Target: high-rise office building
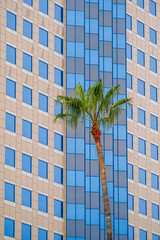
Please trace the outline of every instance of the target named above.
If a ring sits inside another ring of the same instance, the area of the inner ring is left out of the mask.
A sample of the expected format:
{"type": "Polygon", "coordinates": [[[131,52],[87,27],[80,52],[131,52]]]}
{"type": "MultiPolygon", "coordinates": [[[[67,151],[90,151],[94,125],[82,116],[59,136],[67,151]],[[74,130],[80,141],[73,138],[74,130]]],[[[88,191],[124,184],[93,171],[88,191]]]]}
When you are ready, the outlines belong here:
{"type": "Polygon", "coordinates": [[[159,207],[160,200],[159,185],[159,178],[160,166],[158,156],[159,137],[158,132],[158,75],[158,58],[159,54],[158,43],[160,6],[158,1],[146,0],[73,0],[1,0],[0,5],[0,75],[1,91],[0,98],[0,116],[1,120],[0,133],[0,239],[45,240],[102,240],[106,240],[105,220],[98,159],[95,144],[90,132],[91,126],[89,122],[79,122],[76,131],[61,121],[53,122],[54,116],[61,111],[61,106],[56,100],[58,95],[72,96],[75,85],[81,83],[85,90],[102,77],[105,93],[114,85],[121,84],[120,96],[116,96],[116,100],[129,96],[133,98],[132,104],[128,109],[124,109],[112,129],[102,128],[102,141],[107,177],[107,184],[112,218],[113,240],[137,239],[142,240],[159,240],[160,232],[159,207]]]}

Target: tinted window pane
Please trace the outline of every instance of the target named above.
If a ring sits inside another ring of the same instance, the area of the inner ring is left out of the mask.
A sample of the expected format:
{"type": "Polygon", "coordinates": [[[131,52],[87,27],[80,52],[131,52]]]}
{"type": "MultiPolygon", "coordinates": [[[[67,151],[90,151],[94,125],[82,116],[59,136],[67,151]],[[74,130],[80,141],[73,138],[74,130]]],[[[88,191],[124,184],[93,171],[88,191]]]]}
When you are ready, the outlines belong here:
{"type": "Polygon", "coordinates": [[[22,223],[21,228],[21,240],[31,240],[31,225],[26,224],[22,223]]]}
{"type": "Polygon", "coordinates": [[[5,147],[5,164],[10,166],[15,167],[15,150],[11,149],[12,148],[5,147]]]}
{"type": "Polygon", "coordinates": [[[39,109],[43,111],[48,112],[48,96],[47,96],[43,94],[39,93],[39,109]]]}
{"type": "Polygon", "coordinates": [[[16,98],[16,82],[13,81],[7,78],[6,79],[6,95],[7,95],[13,98],[16,98]]]}
{"type": "Polygon", "coordinates": [[[38,136],[39,142],[40,143],[46,145],[48,145],[48,129],[44,128],[39,126],[39,136],[38,134],[39,138],[38,136]]]}
{"type": "Polygon", "coordinates": [[[48,0],[39,0],[39,11],[43,12],[43,13],[48,15],[48,0]]]}
{"type": "Polygon", "coordinates": [[[139,198],[139,213],[145,215],[147,215],[147,201],[143,199],[139,198]]]}
{"type": "Polygon", "coordinates": [[[128,73],[127,74],[127,87],[131,89],[132,89],[132,75],[128,73]]]}
{"type": "Polygon", "coordinates": [[[28,71],[31,72],[32,72],[32,56],[23,52],[23,68],[28,71]]]}
{"type": "Polygon", "coordinates": [[[138,169],[139,175],[139,183],[146,185],[146,170],[145,170],[141,168],[138,169]]]}
{"type": "Polygon", "coordinates": [[[144,23],[141,22],[137,20],[137,34],[141,36],[142,37],[144,37],[145,36],[144,23]]]}
{"type": "Polygon", "coordinates": [[[150,86],[150,99],[156,102],[157,102],[157,88],[151,85],[150,86]]]}
{"type": "Polygon", "coordinates": [[[16,31],[17,20],[17,16],[11,12],[9,11],[7,11],[7,17],[6,15],[7,23],[6,24],[8,28],[12,29],[12,30],[16,31]]]}
{"type": "Polygon", "coordinates": [[[24,19],[23,20],[23,35],[31,39],[32,39],[32,27],[33,29],[32,25],[34,25],[30,22],[24,19]]]}
{"type": "Polygon", "coordinates": [[[153,14],[152,15],[156,16],[156,2],[152,0],[149,0],[149,13],[153,14]]]}
{"type": "Polygon", "coordinates": [[[26,137],[27,138],[32,139],[32,123],[28,121],[23,119],[22,122],[22,136],[26,137]]]}
{"type": "Polygon", "coordinates": [[[138,138],[138,152],[142,154],[146,155],[146,141],[140,138],[138,138]]]}
{"type": "Polygon", "coordinates": [[[157,190],[159,190],[159,176],[153,173],[151,173],[151,187],[157,190]]]}
{"type": "Polygon", "coordinates": [[[60,38],[56,36],[54,38],[54,50],[59,53],[63,55],[63,39],[60,38]]]}
{"type": "Polygon", "coordinates": [[[6,129],[13,132],[16,132],[16,116],[12,115],[13,114],[6,113],[6,129]]]}
{"type": "Polygon", "coordinates": [[[11,63],[16,65],[16,48],[13,47],[7,44],[6,47],[6,61],[10,62],[11,63]]]}
{"type": "Polygon", "coordinates": [[[150,114],[150,126],[153,130],[158,131],[158,117],[154,116],[156,115],[150,114]]]}
{"type": "Polygon", "coordinates": [[[40,60],[39,61],[39,76],[45,79],[48,79],[48,64],[40,60]]]}
{"type": "Polygon", "coordinates": [[[154,144],[151,143],[151,158],[156,159],[154,160],[158,160],[158,146],[154,144]]]}
{"type": "Polygon", "coordinates": [[[48,47],[48,31],[45,30],[39,27],[39,43],[47,47],[48,47]]]}
{"type": "Polygon", "coordinates": [[[5,182],[5,200],[12,201],[10,202],[15,202],[15,185],[8,183],[5,182]]]}
{"type": "Polygon", "coordinates": [[[32,173],[32,157],[23,153],[22,154],[22,170],[27,172],[32,173]]]}
{"type": "Polygon", "coordinates": [[[7,218],[5,218],[4,221],[4,235],[10,237],[14,238],[15,236],[15,221],[11,219],[7,218]]]}
{"type": "Polygon", "coordinates": [[[63,71],[60,70],[56,68],[54,68],[54,82],[60,86],[64,87],[63,86],[63,71]]]}
{"type": "Polygon", "coordinates": [[[139,108],[138,109],[138,122],[144,125],[145,125],[145,121],[146,123],[145,118],[145,111],[139,108]]]}
{"type": "Polygon", "coordinates": [[[57,166],[54,166],[54,180],[56,183],[63,184],[63,169],[57,166]]]}
{"type": "Polygon", "coordinates": [[[144,0],[137,0],[137,5],[142,8],[144,8],[144,0]]]}
{"type": "Polygon", "coordinates": [[[40,194],[38,194],[38,210],[44,212],[48,213],[48,197],[44,195],[40,194]]]}
{"type": "Polygon", "coordinates": [[[152,203],[152,218],[157,219],[155,220],[159,220],[159,205],[155,204],[152,203]]]}
{"type": "Polygon", "coordinates": [[[134,179],[133,165],[128,163],[128,178],[132,180],[134,179]]]}
{"type": "Polygon", "coordinates": [[[63,151],[63,136],[59,134],[55,133],[54,134],[54,148],[60,151],[63,151]]]}
{"type": "Polygon", "coordinates": [[[33,6],[33,0],[23,0],[23,2],[31,6],[33,6]]]}
{"type": "Polygon", "coordinates": [[[126,15],[126,23],[127,29],[132,30],[132,16],[131,16],[127,14],[126,15]]]}
{"type": "Polygon", "coordinates": [[[38,228],[38,240],[48,240],[48,231],[43,229],[38,228]]]}
{"type": "Polygon", "coordinates": [[[48,179],[48,163],[41,160],[38,160],[38,176],[42,177],[43,178],[48,179]]]}
{"type": "Polygon", "coordinates": [[[62,202],[58,200],[54,199],[54,216],[56,216],[62,218],[63,218],[63,202],[62,202]]]}
{"type": "Polygon", "coordinates": [[[144,96],[145,96],[145,82],[143,80],[139,79],[137,79],[137,89],[138,93],[144,96]]]}
{"type": "Polygon", "coordinates": [[[157,44],[157,31],[152,28],[149,28],[149,39],[152,43],[157,44]]]}
{"type": "Polygon", "coordinates": [[[56,4],[53,6],[55,7],[54,11],[55,15],[55,19],[63,23],[63,8],[60,6],[56,4]]]}
{"type": "Polygon", "coordinates": [[[150,56],[150,70],[155,73],[157,73],[157,59],[155,59],[155,58],[150,56]]]}
{"type": "Polygon", "coordinates": [[[25,86],[23,86],[23,102],[27,104],[32,105],[32,89],[29,88],[25,86]]]}
{"type": "Polygon", "coordinates": [[[32,206],[32,192],[30,190],[23,188],[22,189],[22,205],[26,206],[31,208],[32,206]]]}
{"type": "Polygon", "coordinates": [[[137,63],[144,67],[145,65],[145,53],[142,51],[137,49],[137,63]]]}

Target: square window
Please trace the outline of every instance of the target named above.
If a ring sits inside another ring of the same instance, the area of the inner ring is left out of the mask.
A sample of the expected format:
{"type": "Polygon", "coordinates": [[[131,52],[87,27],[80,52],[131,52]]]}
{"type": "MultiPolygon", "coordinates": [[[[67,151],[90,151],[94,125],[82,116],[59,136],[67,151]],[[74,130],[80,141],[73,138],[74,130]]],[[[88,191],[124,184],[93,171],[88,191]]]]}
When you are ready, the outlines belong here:
{"type": "Polygon", "coordinates": [[[63,168],[57,167],[59,166],[54,166],[54,182],[61,184],[63,184],[63,168]]]}
{"type": "Polygon", "coordinates": [[[134,227],[129,225],[128,228],[128,235],[129,239],[128,237],[129,240],[134,240],[134,227]]]}
{"type": "Polygon", "coordinates": [[[156,130],[154,131],[158,131],[158,117],[154,116],[156,115],[150,114],[150,125],[151,129],[156,130]]]}
{"type": "Polygon", "coordinates": [[[132,89],[132,75],[128,73],[127,74],[127,87],[130,89],[132,89]]]}
{"type": "Polygon", "coordinates": [[[13,115],[9,113],[6,113],[6,122],[5,126],[6,130],[8,130],[12,132],[16,132],[16,116],[13,115]]]}
{"type": "Polygon", "coordinates": [[[43,13],[48,15],[48,0],[39,0],[39,11],[41,11],[43,13]]]}
{"type": "Polygon", "coordinates": [[[134,176],[133,165],[128,163],[128,179],[129,179],[133,180],[134,178],[134,176]]]}
{"type": "Polygon", "coordinates": [[[38,240],[48,240],[48,231],[43,229],[38,228],[38,240]]]}
{"type": "Polygon", "coordinates": [[[138,138],[138,152],[142,154],[146,155],[146,141],[140,138],[138,138]]]}
{"type": "Polygon", "coordinates": [[[10,202],[15,202],[15,185],[5,182],[5,200],[12,201],[10,202]]]}
{"type": "Polygon", "coordinates": [[[32,7],[33,5],[33,0],[23,0],[23,2],[32,7]]]}
{"type": "Polygon", "coordinates": [[[159,240],[160,238],[160,236],[156,235],[157,234],[152,234],[152,240],[159,240]]]}
{"type": "Polygon", "coordinates": [[[145,37],[145,32],[144,23],[141,22],[137,20],[137,34],[141,36],[141,37],[145,37]]]}
{"type": "Polygon", "coordinates": [[[39,27],[39,43],[44,46],[48,47],[48,31],[45,30],[39,27]]]}
{"type": "Polygon", "coordinates": [[[150,56],[150,70],[155,73],[157,73],[157,59],[155,59],[155,58],[150,56]]]}
{"type": "Polygon", "coordinates": [[[28,71],[31,72],[32,72],[32,56],[28,54],[23,52],[23,68],[28,71]]]}
{"type": "Polygon", "coordinates": [[[152,218],[158,220],[159,220],[159,205],[152,203],[152,218]]]}
{"type": "Polygon", "coordinates": [[[150,99],[156,102],[157,102],[157,88],[151,85],[150,86],[150,99]]]}
{"type": "Polygon", "coordinates": [[[158,160],[158,146],[154,144],[151,143],[151,158],[156,159],[154,160],[158,160]]]}
{"type": "Polygon", "coordinates": [[[153,173],[151,173],[151,187],[157,190],[159,190],[159,176],[153,173]]]}
{"type": "Polygon", "coordinates": [[[145,53],[142,51],[138,49],[137,50],[137,63],[142,66],[145,67],[145,53]]]}
{"type": "Polygon", "coordinates": [[[54,134],[54,148],[58,150],[63,152],[63,136],[59,134],[55,133],[54,134]]]}
{"type": "Polygon", "coordinates": [[[147,240],[147,232],[144,230],[140,229],[139,232],[139,240],[147,240]]]}
{"type": "Polygon", "coordinates": [[[137,6],[138,6],[144,9],[144,0],[137,0],[137,6]]]}
{"type": "Polygon", "coordinates": [[[27,138],[32,139],[32,123],[28,121],[23,119],[22,122],[22,136],[26,137],[27,138]]]}
{"type": "Polygon", "coordinates": [[[127,108],[127,117],[131,119],[133,119],[133,106],[132,105],[128,105],[127,108]]]}
{"type": "Polygon", "coordinates": [[[143,168],[138,168],[139,178],[139,183],[146,185],[146,170],[142,169],[143,168]]]}
{"type": "Polygon", "coordinates": [[[7,44],[6,47],[6,61],[10,62],[11,63],[16,65],[16,48],[13,47],[7,44]]]}
{"type": "Polygon", "coordinates": [[[133,135],[129,133],[127,135],[127,140],[128,148],[133,149],[133,135]]]}
{"type": "Polygon", "coordinates": [[[32,173],[32,157],[26,154],[22,153],[22,170],[27,172],[32,173]]]}
{"type": "Polygon", "coordinates": [[[54,240],[63,240],[63,236],[59,234],[55,233],[54,234],[54,240]]]}
{"type": "Polygon", "coordinates": [[[16,31],[17,23],[17,16],[11,12],[9,11],[7,11],[6,21],[7,20],[6,26],[12,30],[16,31]]]}
{"type": "Polygon", "coordinates": [[[48,112],[48,96],[47,96],[43,94],[39,93],[39,109],[43,111],[48,112]]]}
{"type": "Polygon", "coordinates": [[[58,102],[55,100],[54,101],[54,116],[55,116],[60,113],[64,113],[63,112],[62,104],[58,102]]]}
{"type": "Polygon", "coordinates": [[[54,6],[54,15],[55,19],[62,23],[63,23],[63,8],[60,6],[56,4],[54,6]]]}
{"type": "Polygon", "coordinates": [[[39,61],[39,76],[43,78],[48,80],[48,64],[40,60],[39,61]]]}
{"type": "Polygon", "coordinates": [[[142,95],[145,96],[145,82],[142,80],[138,78],[137,81],[137,92],[142,95]]]}
{"type": "Polygon", "coordinates": [[[4,235],[10,237],[14,238],[15,236],[15,221],[11,219],[7,218],[4,218],[4,235]]]}
{"type": "Polygon", "coordinates": [[[134,211],[134,196],[130,194],[128,194],[128,209],[134,211]]]}
{"type": "Polygon", "coordinates": [[[32,105],[32,89],[25,86],[23,86],[23,102],[27,104],[32,105]]]}
{"type": "Polygon", "coordinates": [[[60,38],[56,36],[54,36],[54,51],[55,51],[63,55],[63,39],[60,38]]]}
{"type": "Polygon", "coordinates": [[[48,129],[44,128],[39,126],[39,134],[38,135],[39,143],[46,145],[48,145],[48,129]]]}
{"type": "Polygon", "coordinates": [[[22,205],[26,206],[31,208],[32,206],[32,192],[30,190],[23,188],[22,189],[22,205]]]}
{"type": "Polygon", "coordinates": [[[41,160],[38,160],[38,176],[42,177],[43,178],[48,179],[48,163],[41,160]]]}
{"type": "Polygon", "coordinates": [[[54,82],[58,85],[63,87],[63,71],[60,70],[56,68],[54,68],[54,82]]]}
{"type": "Polygon", "coordinates": [[[7,78],[6,79],[6,95],[12,97],[12,98],[16,98],[16,82],[7,78]]]}
{"type": "Polygon", "coordinates": [[[145,115],[145,111],[139,108],[138,109],[138,122],[144,125],[146,124],[145,115]]]}
{"type": "Polygon", "coordinates": [[[31,234],[32,236],[31,231],[31,225],[30,225],[23,223],[21,225],[21,240],[31,240],[31,234]]]}
{"type": "Polygon", "coordinates": [[[11,167],[15,167],[15,150],[11,149],[12,148],[5,147],[5,164],[11,166],[11,167]]]}
{"type": "Polygon", "coordinates": [[[149,0],[149,13],[153,14],[152,15],[156,16],[156,2],[152,0],[149,0]]]}
{"type": "Polygon", "coordinates": [[[54,216],[61,217],[59,218],[63,218],[63,202],[58,200],[54,199],[54,216]]]}
{"type": "Polygon", "coordinates": [[[126,25],[127,29],[128,29],[132,31],[132,16],[131,16],[128,14],[126,14],[126,25]]]}
{"type": "Polygon", "coordinates": [[[131,60],[132,60],[132,46],[131,45],[127,43],[127,58],[131,60]]]}
{"type": "Polygon", "coordinates": [[[23,35],[27,37],[28,38],[32,39],[33,37],[33,24],[30,22],[24,19],[23,20],[23,35]]]}
{"type": "Polygon", "coordinates": [[[155,44],[157,44],[157,31],[150,27],[149,28],[149,41],[155,44]]]}
{"type": "Polygon", "coordinates": [[[139,198],[139,213],[145,215],[147,215],[147,201],[143,199],[139,198]]]}
{"type": "Polygon", "coordinates": [[[48,197],[44,195],[40,194],[38,194],[38,210],[43,212],[48,213],[48,197]]]}

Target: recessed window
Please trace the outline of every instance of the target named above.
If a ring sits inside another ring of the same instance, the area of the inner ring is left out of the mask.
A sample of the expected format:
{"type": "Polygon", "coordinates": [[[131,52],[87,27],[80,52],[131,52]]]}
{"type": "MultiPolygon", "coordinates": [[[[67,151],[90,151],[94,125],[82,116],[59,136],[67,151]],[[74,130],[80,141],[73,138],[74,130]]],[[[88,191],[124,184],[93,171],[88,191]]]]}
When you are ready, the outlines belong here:
{"type": "Polygon", "coordinates": [[[48,96],[47,96],[43,94],[39,93],[39,109],[43,111],[48,112],[48,96]]]}
{"type": "Polygon", "coordinates": [[[23,223],[21,225],[21,240],[31,240],[31,234],[32,236],[31,229],[31,225],[23,223]]]}
{"type": "Polygon", "coordinates": [[[132,89],[132,75],[128,73],[127,74],[127,87],[130,89],[132,89]]]}
{"type": "Polygon", "coordinates": [[[137,20],[137,34],[142,37],[145,37],[145,32],[144,23],[140,22],[142,21],[137,20]]]}
{"type": "Polygon", "coordinates": [[[54,199],[54,216],[61,217],[59,218],[63,218],[63,202],[58,200],[54,199]]]}
{"type": "Polygon", "coordinates": [[[4,218],[4,235],[9,237],[14,238],[15,236],[15,221],[11,219],[7,218],[4,218]]]}
{"type": "Polygon", "coordinates": [[[134,227],[130,225],[128,227],[128,234],[129,240],[134,240],[134,227]]]}
{"type": "Polygon", "coordinates": [[[10,62],[11,63],[16,65],[16,48],[13,47],[7,44],[6,47],[6,61],[10,62]]]}
{"type": "Polygon", "coordinates": [[[23,69],[28,70],[26,71],[32,72],[32,56],[28,54],[23,52],[23,69]]]}
{"type": "Polygon", "coordinates": [[[58,85],[63,87],[63,71],[59,70],[61,69],[54,68],[54,82],[58,85]]]}
{"type": "Polygon", "coordinates": [[[134,179],[134,174],[133,165],[128,163],[128,179],[134,180],[132,179],[134,179]]]}
{"type": "Polygon", "coordinates": [[[131,119],[133,119],[133,106],[132,105],[128,105],[127,108],[127,117],[131,119]]]}
{"type": "Polygon", "coordinates": [[[5,126],[6,130],[13,132],[16,132],[16,116],[13,115],[9,113],[6,113],[6,121],[5,126]]]}
{"type": "Polygon", "coordinates": [[[133,149],[133,134],[128,133],[127,136],[127,140],[128,148],[133,149]]]}
{"type": "Polygon", "coordinates": [[[144,230],[140,229],[139,232],[139,240],[147,240],[147,232],[144,230]]]}
{"type": "Polygon", "coordinates": [[[32,139],[32,123],[28,121],[23,119],[22,122],[22,136],[26,137],[27,138],[32,139]]]}
{"type": "Polygon", "coordinates": [[[22,153],[22,170],[27,172],[32,173],[32,157],[26,154],[22,153]]]}
{"type": "Polygon", "coordinates": [[[59,53],[63,55],[63,39],[60,38],[56,36],[54,38],[54,50],[59,53]]]}
{"type": "Polygon", "coordinates": [[[7,11],[6,21],[7,20],[6,26],[12,30],[16,31],[17,25],[17,16],[11,12],[9,11],[7,11]]]}
{"type": "Polygon", "coordinates": [[[31,208],[32,206],[32,192],[30,190],[23,188],[22,189],[22,205],[26,206],[31,208]]]}
{"type": "Polygon", "coordinates": [[[32,105],[32,89],[25,86],[23,86],[23,102],[29,105],[32,105]]]}
{"type": "Polygon", "coordinates": [[[159,176],[153,173],[151,173],[151,187],[157,190],[159,190],[159,176]]]}
{"type": "Polygon", "coordinates": [[[146,170],[142,169],[143,168],[138,168],[139,179],[139,183],[146,185],[146,170]]]}
{"type": "Polygon", "coordinates": [[[43,229],[38,228],[38,240],[48,240],[48,231],[43,229]]]}
{"type": "Polygon", "coordinates": [[[54,166],[54,182],[61,184],[63,184],[63,168],[57,167],[59,166],[54,166]]]}
{"type": "Polygon", "coordinates": [[[55,149],[63,152],[63,136],[57,133],[54,133],[54,147],[55,149]]]}
{"type": "Polygon", "coordinates": [[[63,112],[62,104],[58,102],[55,100],[54,101],[54,114],[55,116],[60,113],[64,113],[63,112]]]}
{"type": "Polygon", "coordinates": [[[150,70],[155,73],[157,73],[157,59],[155,59],[155,58],[150,56],[150,70]]]}
{"type": "Polygon", "coordinates": [[[145,111],[139,108],[138,109],[138,122],[144,125],[146,124],[146,122],[145,117],[146,119],[145,115],[145,111]]]}
{"type": "Polygon", "coordinates": [[[142,154],[146,155],[146,141],[140,138],[138,138],[138,152],[142,154]]]}
{"type": "Polygon", "coordinates": [[[130,194],[128,194],[128,209],[134,211],[134,196],[130,194]]]}
{"type": "Polygon", "coordinates": [[[152,234],[152,240],[159,240],[160,236],[156,235],[157,234],[152,234]]]}
{"type": "Polygon", "coordinates": [[[149,28],[149,41],[155,44],[157,44],[157,31],[150,27],[149,28]]]}
{"type": "Polygon", "coordinates": [[[138,49],[137,50],[137,63],[142,66],[145,67],[145,53],[142,51],[138,49]]]}
{"type": "Polygon", "coordinates": [[[151,158],[156,159],[154,160],[158,160],[158,146],[154,144],[151,143],[151,158]]]}
{"type": "Polygon", "coordinates": [[[151,129],[152,129],[156,131],[158,131],[158,117],[152,114],[150,114],[150,125],[151,129]]]}
{"type": "Polygon", "coordinates": [[[33,0],[23,0],[23,2],[32,7],[33,5],[33,0]]]}
{"type": "Polygon", "coordinates": [[[40,27],[39,28],[39,43],[44,46],[48,47],[48,31],[43,29],[40,27]]]}
{"type": "Polygon", "coordinates": [[[137,0],[137,6],[138,6],[144,9],[144,0],[137,0]]]}
{"type": "Polygon", "coordinates": [[[6,95],[13,98],[16,98],[16,82],[7,78],[6,79],[6,95]]]}
{"type": "Polygon", "coordinates": [[[48,80],[48,64],[40,60],[39,61],[39,76],[43,78],[48,80]]]}
{"type": "Polygon", "coordinates": [[[48,0],[39,0],[39,11],[40,11],[45,14],[48,15],[48,0]]]}
{"type": "Polygon", "coordinates": [[[33,24],[30,22],[24,19],[23,20],[23,35],[27,37],[28,38],[32,39],[33,37],[33,24]]]}
{"type": "Polygon", "coordinates": [[[150,86],[150,99],[156,102],[157,102],[157,88],[151,85],[150,86]]]}
{"type": "Polygon", "coordinates": [[[152,203],[152,218],[158,220],[159,220],[159,205],[152,203]]]}
{"type": "Polygon", "coordinates": [[[63,236],[59,234],[55,233],[54,234],[54,240],[63,240],[63,236]]]}
{"type": "Polygon", "coordinates": [[[38,176],[39,176],[43,178],[48,179],[48,163],[44,161],[40,160],[38,160],[38,176]]]}
{"type": "Polygon", "coordinates": [[[147,201],[143,199],[139,198],[139,213],[145,215],[147,215],[147,201]]]}
{"type": "Polygon", "coordinates": [[[142,95],[145,96],[145,82],[142,80],[138,78],[137,79],[137,92],[142,95]]]}
{"type": "Polygon", "coordinates": [[[126,14],[126,25],[127,29],[132,30],[132,16],[131,16],[128,14],[126,14]]]}
{"type": "Polygon", "coordinates": [[[152,15],[156,16],[156,2],[152,0],[149,0],[149,13],[153,14],[152,15]]]}
{"type": "Polygon", "coordinates": [[[38,194],[38,210],[43,212],[48,213],[48,197],[44,195],[40,194],[38,194]]]}
{"type": "Polygon", "coordinates": [[[132,46],[129,44],[127,44],[127,58],[131,60],[132,60],[132,46]]]}
{"type": "Polygon", "coordinates": [[[11,166],[11,167],[15,167],[15,150],[11,149],[12,148],[5,147],[5,164],[11,166]]]}
{"type": "Polygon", "coordinates": [[[44,128],[39,126],[38,139],[39,143],[46,145],[48,145],[48,129],[44,128]]]}
{"type": "Polygon", "coordinates": [[[55,19],[62,23],[63,23],[63,8],[60,6],[56,4],[54,6],[54,15],[55,19]]]}
{"type": "Polygon", "coordinates": [[[15,185],[5,182],[5,200],[12,201],[10,202],[15,202],[15,185]]]}

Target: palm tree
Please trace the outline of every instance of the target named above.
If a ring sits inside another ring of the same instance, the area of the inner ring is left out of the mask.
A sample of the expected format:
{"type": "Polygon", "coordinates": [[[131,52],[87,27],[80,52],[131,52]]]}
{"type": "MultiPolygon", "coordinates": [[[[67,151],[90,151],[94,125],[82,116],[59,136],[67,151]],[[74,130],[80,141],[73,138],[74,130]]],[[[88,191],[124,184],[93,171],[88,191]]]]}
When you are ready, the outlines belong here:
{"type": "Polygon", "coordinates": [[[122,99],[113,103],[115,97],[117,93],[119,95],[120,85],[114,86],[104,96],[104,92],[102,80],[100,79],[98,82],[94,83],[92,87],[89,87],[86,93],[85,92],[80,84],[76,86],[75,91],[74,97],[62,96],[57,97],[58,102],[60,102],[64,108],[64,113],[60,113],[56,115],[55,120],[60,119],[66,120],[70,123],[72,127],[77,127],[78,120],[83,120],[85,119],[92,123],[91,133],[95,141],[99,160],[100,171],[103,195],[104,207],[106,219],[107,233],[107,240],[112,240],[112,235],[111,216],[109,202],[107,187],[106,178],[105,166],[103,152],[100,138],[101,136],[101,132],[100,127],[103,125],[108,127],[112,127],[115,121],[122,110],[123,105],[130,103],[131,99],[128,98],[122,99]]]}

